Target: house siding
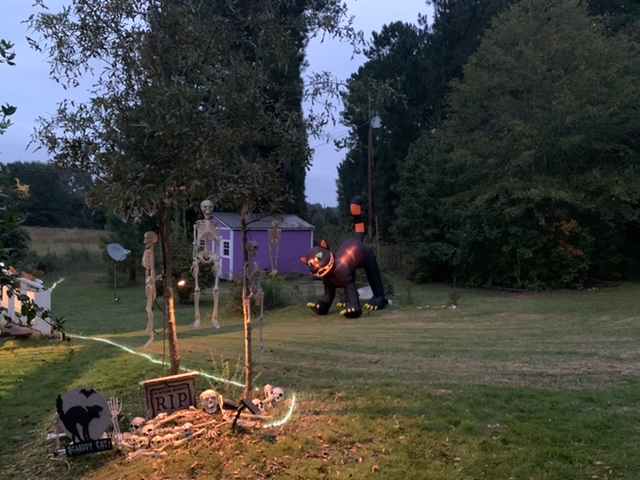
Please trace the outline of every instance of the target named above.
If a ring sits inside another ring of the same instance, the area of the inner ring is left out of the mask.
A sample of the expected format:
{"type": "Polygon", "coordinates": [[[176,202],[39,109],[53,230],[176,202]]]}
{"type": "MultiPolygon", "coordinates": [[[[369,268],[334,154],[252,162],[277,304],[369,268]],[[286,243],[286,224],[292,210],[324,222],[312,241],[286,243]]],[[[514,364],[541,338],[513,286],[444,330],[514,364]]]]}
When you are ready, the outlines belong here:
{"type": "MultiPolygon", "coordinates": [[[[307,254],[312,243],[313,230],[282,230],[279,249],[278,270],[281,273],[306,273],[307,270],[303,264],[299,261],[299,257],[307,254]]],[[[269,232],[266,230],[250,230],[247,234],[248,240],[252,240],[258,243],[258,253],[256,261],[261,269],[266,270],[270,270],[270,266],[268,244],[269,232]]],[[[238,278],[242,272],[243,257],[242,244],[242,235],[240,231],[235,230],[233,237],[233,265],[234,277],[238,278]]]]}

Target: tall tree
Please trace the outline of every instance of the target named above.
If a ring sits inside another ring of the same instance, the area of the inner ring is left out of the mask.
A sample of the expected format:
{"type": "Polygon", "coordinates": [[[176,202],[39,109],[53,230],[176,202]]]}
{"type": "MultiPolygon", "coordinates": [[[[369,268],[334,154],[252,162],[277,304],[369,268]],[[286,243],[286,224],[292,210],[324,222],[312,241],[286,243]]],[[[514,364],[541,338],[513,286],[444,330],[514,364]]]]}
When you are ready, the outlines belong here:
{"type": "Polygon", "coordinates": [[[400,166],[411,146],[423,133],[439,127],[445,115],[445,101],[451,80],[462,76],[462,68],[471,54],[477,49],[481,35],[498,12],[505,8],[512,0],[441,0],[430,2],[435,13],[431,24],[423,15],[417,25],[395,22],[384,26],[379,33],[374,33],[369,48],[365,51],[368,61],[349,79],[343,116],[345,123],[351,130],[345,144],[348,149],[346,157],[338,169],[338,196],[341,210],[346,213],[349,200],[356,194],[360,194],[367,183],[368,121],[374,112],[380,115],[383,128],[376,132],[374,143],[375,169],[374,173],[376,213],[380,216],[380,226],[385,236],[389,236],[399,203],[398,186],[400,166]]]}
{"type": "Polygon", "coordinates": [[[31,26],[43,36],[52,65],[52,77],[66,84],[76,84],[80,76],[99,61],[107,65],[94,86],[95,96],[86,104],[62,103],[53,119],[43,119],[38,137],[59,164],[88,171],[97,181],[94,201],[107,205],[123,217],[133,221],[145,215],[157,216],[163,256],[165,299],[169,329],[172,370],[178,371],[180,360],[176,334],[171,213],[206,196],[217,202],[239,189],[243,194],[242,207],[259,196],[253,186],[267,182],[278,190],[291,173],[292,150],[299,151],[306,141],[304,129],[300,127],[300,110],[291,107],[291,96],[279,93],[288,84],[283,73],[291,66],[291,55],[300,45],[299,34],[306,38],[323,28],[337,34],[350,31],[342,0],[296,1],[302,13],[293,17],[276,13],[291,2],[283,0],[253,1],[241,0],[221,1],[189,0],[177,3],[166,0],[75,0],[56,15],[44,10],[31,18],[31,26]],[[240,189],[243,180],[249,187],[240,189]]]}
{"type": "Polygon", "coordinates": [[[638,46],[624,36],[609,36],[600,22],[588,16],[586,7],[573,0],[523,0],[498,17],[465,69],[463,81],[454,82],[449,102],[450,113],[442,131],[426,133],[416,145],[403,168],[401,187],[403,200],[398,223],[399,232],[422,254],[420,269],[432,272],[443,266],[466,282],[524,287],[571,286],[582,283],[588,276],[623,272],[621,261],[629,253],[626,245],[639,231],[640,186],[636,165],[640,155],[640,115],[628,99],[640,95],[640,58],[638,46]]]}

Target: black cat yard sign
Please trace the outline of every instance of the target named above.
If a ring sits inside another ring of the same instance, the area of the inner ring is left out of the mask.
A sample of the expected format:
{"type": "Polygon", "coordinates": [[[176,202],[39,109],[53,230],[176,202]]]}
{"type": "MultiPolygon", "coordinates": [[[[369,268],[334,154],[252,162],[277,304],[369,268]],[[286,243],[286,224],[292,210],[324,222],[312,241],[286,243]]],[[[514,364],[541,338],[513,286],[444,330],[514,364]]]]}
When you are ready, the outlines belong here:
{"type": "Polygon", "coordinates": [[[103,438],[104,434],[111,422],[111,415],[104,397],[94,390],[81,389],[71,391],[62,396],[58,395],[56,402],[56,409],[61,422],[72,441],[65,448],[66,456],[74,456],[105,451],[112,449],[112,442],[110,438],[103,438]]]}

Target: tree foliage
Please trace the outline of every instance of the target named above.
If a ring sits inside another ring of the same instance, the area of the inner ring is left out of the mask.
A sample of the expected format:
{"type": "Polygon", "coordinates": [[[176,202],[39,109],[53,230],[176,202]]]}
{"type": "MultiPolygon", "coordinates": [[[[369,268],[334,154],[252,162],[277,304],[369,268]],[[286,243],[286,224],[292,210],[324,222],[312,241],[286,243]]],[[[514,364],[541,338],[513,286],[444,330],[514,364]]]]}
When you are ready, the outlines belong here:
{"type": "Polygon", "coordinates": [[[62,228],[95,228],[102,229],[105,225],[105,217],[102,210],[90,209],[86,203],[86,198],[93,188],[93,182],[89,175],[81,171],[76,171],[57,168],[54,165],[36,162],[15,162],[6,164],[7,175],[11,178],[18,178],[29,187],[30,195],[22,201],[22,210],[24,214],[24,225],[29,226],[57,227],[62,228]]]}
{"type": "Polygon", "coordinates": [[[421,17],[417,25],[397,22],[383,26],[380,32],[373,34],[369,48],[364,51],[368,61],[350,78],[345,98],[344,121],[351,131],[345,142],[348,152],[338,169],[338,197],[341,211],[347,212],[350,199],[357,194],[363,194],[367,184],[368,134],[369,119],[376,112],[381,118],[383,128],[375,132],[374,147],[375,170],[374,174],[376,211],[383,234],[388,238],[399,203],[398,186],[400,165],[407,155],[410,147],[423,133],[439,126],[444,116],[443,110],[450,80],[461,77],[463,66],[479,44],[480,36],[496,13],[509,4],[511,0],[441,0],[433,3],[434,17],[431,25],[426,16],[421,17]]]}
{"type": "MultiPolygon", "coordinates": [[[[14,45],[12,42],[0,38],[0,65],[4,63],[10,66],[15,66],[15,52],[13,51],[14,45]]],[[[7,103],[0,106],[0,135],[2,135],[11,124],[10,118],[17,110],[15,106],[14,106],[7,103]]]]}
{"type": "Polygon", "coordinates": [[[300,177],[308,163],[305,124],[301,117],[299,76],[303,45],[310,36],[322,30],[340,35],[351,31],[342,0],[278,0],[190,0],[179,2],[164,0],[76,0],[56,14],[43,10],[30,19],[31,27],[42,35],[51,63],[51,76],[66,84],[74,84],[96,64],[104,67],[96,82],[92,99],[84,104],[62,103],[53,118],[43,119],[37,137],[61,166],[87,171],[95,180],[94,203],[106,205],[125,220],[138,220],[145,216],[157,216],[163,254],[165,305],[169,316],[172,369],[177,372],[179,361],[175,331],[172,234],[172,213],[205,198],[245,211],[271,210],[282,204],[300,202],[300,177]],[[293,179],[293,192],[287,181],[293,179]]]}
{"type": "Polygon", "coordinates": [[[586,7],[573,0],[523,0],[498,17],[465,68],[463,80],[454,82],[449,100],[450,111],[442,129],[422,134],[403,167],[400,185],[402,199],[397,228],[414,245],[420,270],[429,278],[441,273],[467,283],[524,287],[575,286],[594,276],[622,275],[632,257],[632,245],[639,231],[640,179],[637,166],[640,155],[640,116],[630,99],[640,95],[640,58],[637,44],[624,35],[610,35],[600,21],[589,16],[586,7]]]}

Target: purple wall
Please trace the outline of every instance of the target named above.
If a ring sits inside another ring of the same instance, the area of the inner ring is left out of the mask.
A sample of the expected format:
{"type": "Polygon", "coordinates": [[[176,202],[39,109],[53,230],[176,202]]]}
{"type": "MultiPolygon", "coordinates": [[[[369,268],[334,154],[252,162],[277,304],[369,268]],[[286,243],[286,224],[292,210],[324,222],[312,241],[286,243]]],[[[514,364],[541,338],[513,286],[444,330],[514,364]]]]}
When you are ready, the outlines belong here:
{"type": "MultiPolygon", "coordinates": [[[[279,250],[278,269],[279,273],[308,273],[307,267],[299,261],[299,257],[307,254],[312,246],[313,230],[282,230],[279,250]]],[[[228,280],[236,278],[241,274],[243,261],[242,236],[240,230],[230,231],[223,223],[216,219],[222,240],[218,254],[221,258],[221,278],[228,280]],[[229,241],[229,256],[225,257],[223,253],[224,241],[229,241]],[[233,272],[230,271],[233,262],[233,272]]],[[[257,262],[263,270],[270,270],[268,239],[269,234],[268,230],[250,230],[248,234],[248,239],[258,242],[258,253],[257,262]]]]}
{"type": "MultiPolygon", "coordinates": [[[[281,236],[279,249],[278,270],[281,273],[307,273],[307,268],[299,261],[299,257],[307,254],[311,247],[313,231],[283,230],[281,236]]],[[[269,232],[265,230],[248,231],[248,239],[258,242],[258,252],[257,261],[261,268],[266,270],[270,270],[268,239],[269,232]]],[[[240,231],[234,231],[234,256],[233,260],[234,268],[234,276],[239,275],[242,271],[243,256],[242,245],[242,236],[240,231]]]]}

